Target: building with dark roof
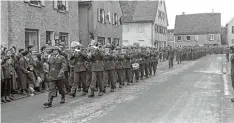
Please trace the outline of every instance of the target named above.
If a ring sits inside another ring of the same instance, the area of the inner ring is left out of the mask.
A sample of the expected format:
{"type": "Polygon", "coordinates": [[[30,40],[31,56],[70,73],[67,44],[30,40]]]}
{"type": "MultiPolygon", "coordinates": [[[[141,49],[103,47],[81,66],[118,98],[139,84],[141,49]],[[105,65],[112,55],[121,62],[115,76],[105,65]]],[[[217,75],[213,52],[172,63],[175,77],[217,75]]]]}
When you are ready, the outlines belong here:
{"type": "Polygon", "coordinates": [[[220,34],[221,32],[221,14],[219,13],[210,13],[190,14],[184,14],[184,13],[181,15],[177,15],[176,17],[175,24],[175,28],[174,33],[177,46],[178,45],[186,46],[201,45],[221,45],[221,38],[220,34]]]}
{"type": "Polygon", "coordinates": [[[122,22],[123,35],[122,33],[123,41],[123,45],[132,45],[134,44],[142,46],[156,46],[154,47],[166,46],[167,36],[168,19],[167,17],[166,6],[165,1],[159,0],[161,1],[120,1],[120,5],[122,10],[123,15],[121,20],[122,22]]]}

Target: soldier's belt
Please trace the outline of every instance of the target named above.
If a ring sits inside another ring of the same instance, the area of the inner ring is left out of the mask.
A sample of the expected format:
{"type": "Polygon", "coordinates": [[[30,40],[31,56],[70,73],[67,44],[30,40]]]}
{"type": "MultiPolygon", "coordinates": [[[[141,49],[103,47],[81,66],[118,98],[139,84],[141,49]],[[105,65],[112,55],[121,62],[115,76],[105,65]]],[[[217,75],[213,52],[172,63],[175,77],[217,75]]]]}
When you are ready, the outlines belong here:
{"type": "Polygon", "coordinates": [[[96,63],[102,62],[104,61],[97,60],[93,62],[96,63]]]}

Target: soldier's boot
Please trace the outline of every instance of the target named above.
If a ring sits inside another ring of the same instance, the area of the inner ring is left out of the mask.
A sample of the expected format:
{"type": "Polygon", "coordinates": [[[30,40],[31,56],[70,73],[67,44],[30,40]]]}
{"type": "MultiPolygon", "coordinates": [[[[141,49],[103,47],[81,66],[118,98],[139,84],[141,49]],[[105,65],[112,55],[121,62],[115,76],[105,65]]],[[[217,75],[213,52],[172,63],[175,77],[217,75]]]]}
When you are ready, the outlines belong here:
{"type": "Polygon", "coordinates": [[[77,96],[76,95],[76,88],[74,91],[73,89],[69,95],[73,97],[77,96]]]}
{"type": "Polygon", "coordinates": [[[111,88],[110,92],[114,92],[114,88],[111,88]]]}
{"type": "Polygon", "coordinates": [[[234,98],[233,99],[232,97],[231,102],[234,102],[234,98]]]}
{"type": "Polygon", "coordinates": [[[52,97],[48,99],[48,102],[43,104],[44,106],[48,107],[52,107],[52,105],[53,97],[52,97]]]}
{"type": "Polygon", "coordinates": [[[85,96],[87,91],[83,91],[81,95],[81,96],[85,96]]]}
{"type": "Polygon", "coordinates": [[[1,101],[2,103],[6,103],[7,102],[2,96],[1,101]]]}
{"type": "Polygon", "coordinates": [[[10,100],[9,96],[5,96],[5,100],[8,102],[11,102],[11,98],[10,100]]]}
{"type": "Polygon", "coordinates": [[[61,104],[65,103],[65,95],[61,97],[60,105],[61,104]]]}
{"type": "Polygon", "coordinates": [[[95,96],[94,93],[94,89],[91,89],[91,93],[87,96],[89,97],[90,97],[90,98],[95,96]]]}
{"type": "Polygon", "coordinates": [[[77,90],[77,91],[81,91],[81,87],[80,86],[77,90]]]}
{"type": "Polygon", "coordinates": [[[100,90],[98,96],[102,96],[103,94],[102,90],[101,92],[100,90]]]}
{"type": "Polygon", "coordinates": [[[106,87],[103,88],[103,93],[106,93],[106,87]]]}

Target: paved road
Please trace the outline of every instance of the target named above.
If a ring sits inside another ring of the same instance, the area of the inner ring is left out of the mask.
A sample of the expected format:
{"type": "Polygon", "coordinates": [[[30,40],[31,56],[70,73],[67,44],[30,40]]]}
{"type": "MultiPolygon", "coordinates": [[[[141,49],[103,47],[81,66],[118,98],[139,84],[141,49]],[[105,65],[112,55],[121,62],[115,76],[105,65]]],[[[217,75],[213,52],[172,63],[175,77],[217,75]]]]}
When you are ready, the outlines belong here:
{"type": "Polygon", "coordinates": [[[44,109],[42,105],[47,99],[47,95],[43,94],[9,103],[2,105],[2,123],[216,123],[229,122],[227,115],[227,107],[222,106],[225,101],[230,106],[232,105],[226,101],[230,96],[225,98],[224,93],[231,93],[230,89],[225,91],[224,86],[226,86],[224,83],[223,71],[224,57],[223,55],[210,55],[195,61],[185,62],[180,65],[176,65],[174,69],[168,70],[167,63],[161,64],[157,75],[134,84],[120,89],[113,93],[108,92],[108,93],[101,97],[96,96],[96,97],[92,99],[85,97],[67,98],[67,103],[63,104],[64,105],[59,104],[59,98],[55,99],[52,108],[44,109]]]}

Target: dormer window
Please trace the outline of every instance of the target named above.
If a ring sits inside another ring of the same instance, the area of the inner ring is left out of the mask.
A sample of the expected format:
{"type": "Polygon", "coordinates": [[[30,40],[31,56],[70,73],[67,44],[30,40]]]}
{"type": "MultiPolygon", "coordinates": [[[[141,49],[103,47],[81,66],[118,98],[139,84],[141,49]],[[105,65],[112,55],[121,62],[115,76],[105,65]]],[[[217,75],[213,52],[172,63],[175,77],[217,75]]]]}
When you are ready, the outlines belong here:
{"type": "Polygon", "coordinates": [[[214,39],[214,34],[210,34],[209,36],[209,40],[213,41],[214,39]]]}

